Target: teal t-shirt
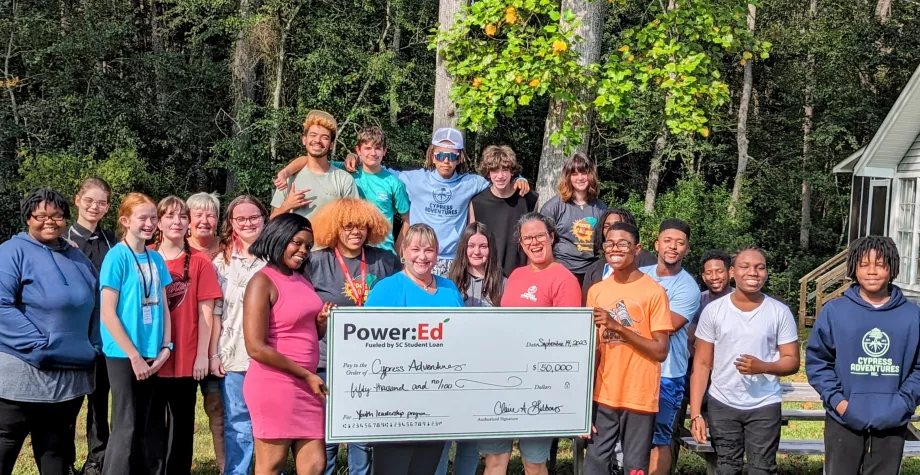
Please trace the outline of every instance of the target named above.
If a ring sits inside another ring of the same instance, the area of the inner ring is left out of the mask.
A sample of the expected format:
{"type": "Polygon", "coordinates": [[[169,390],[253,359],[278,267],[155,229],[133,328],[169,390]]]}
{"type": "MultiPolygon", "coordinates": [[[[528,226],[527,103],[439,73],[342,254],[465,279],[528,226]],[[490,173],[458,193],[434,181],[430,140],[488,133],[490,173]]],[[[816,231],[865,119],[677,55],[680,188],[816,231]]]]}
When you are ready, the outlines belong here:
{"type": "MultiPolygon", "coordinates": [[[[158,252],[149,250],[137,255],[126,244],[118,243],[105,255],[100,272],[100,288],[108,287],[119,292],[116,313],[125,331],[143,358],[156,358],[162,344],[165,302],[162,298],[164,288],[173,281],[163,259],[158,252]],[[145,308],[149,308],[149,316],[145,308]],[[143,288],[145,282],[147,291],[143,288]]],[[[107,357],[127,359],[127,355],[117,344],[103,322],[101,329],[103,352],[107,357]]]]}
{"type": "MultiPolygon", "coordinates": [[[[404,184],[397,176],[385,168],[376,174],[366,172],[359,168],[352,176],[357,186],[360,197],[374,204],[393,226],[395,215],[408,213],[410,208],[410,200],[404,184]]],[[[395,253],[393,233],[389,233],[385,241],[375,246],[395,253]]],[[[332,162],[333,165],[339,168],[343,168],[343,162],[332,162]]]]}

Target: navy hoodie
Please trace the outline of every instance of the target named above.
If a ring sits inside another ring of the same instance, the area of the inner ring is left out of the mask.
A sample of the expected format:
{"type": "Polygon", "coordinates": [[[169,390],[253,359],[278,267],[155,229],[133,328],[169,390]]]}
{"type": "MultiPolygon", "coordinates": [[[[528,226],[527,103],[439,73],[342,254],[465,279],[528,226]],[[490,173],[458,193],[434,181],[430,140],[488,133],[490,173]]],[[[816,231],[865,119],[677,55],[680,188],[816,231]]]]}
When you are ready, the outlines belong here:
{"type": "Polygon", "coordinates": [[[920,401],[920,366],[918,362],[918,348],[920,344],[920,307],[908,301],[898,287],[893,285],[889,300],[877,309],[859,296],[859,285],[854,285],[845,291],[843,297],[832,300],[824,306],[811,333],[806,352],[806,371],[809,382],[820,395],[826,410],[832,418],[855,431],[887,429],[906,426],[920,401]],[[849,402],[843,416],[838,415],[835,408],[843,399],[849,402]]]}
{"type": "Polygon", "coordinates": [[[98,276],[92,263],[81,251],[62,240],[59,247],[46,246],[23,232],[0,245],[0,351],[14,356],[35,367],[42,369],[88,369],[92,367],[101,346],[99,329],[98,290],[98,276]]]}

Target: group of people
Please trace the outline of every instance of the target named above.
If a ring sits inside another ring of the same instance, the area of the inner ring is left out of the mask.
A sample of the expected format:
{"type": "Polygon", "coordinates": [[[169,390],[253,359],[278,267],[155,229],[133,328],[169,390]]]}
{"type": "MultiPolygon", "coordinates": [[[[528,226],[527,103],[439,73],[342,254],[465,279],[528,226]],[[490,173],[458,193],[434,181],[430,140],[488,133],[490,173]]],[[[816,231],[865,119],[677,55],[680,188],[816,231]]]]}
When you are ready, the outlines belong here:
{"type": "MultiPolygon", "coordinates": [[[[222,474],[281,474],[291,453],[299,474],[334,474],[339,447],[324,442],[327,318],[332,307],[589,307],[598,329],[592,432],[586,438],[585,474],[666,474],[674,463],[669,446],[688,409],[691,432],[700,443],[712,439],[720,474],[740,474],[746,452],[750,473],[775,473],[781,421],[781,377],[799,370],[799,345],[795,322],[787,306],[761,292],[767,278],[766,254],[756,248],[743,248],[732,259],[722,250],[707,251],[701,264],[704,293],[682,264],[690,249],[691,227],[677,218],[661,222],[652,254],[641,241],[633,215],[600,202],[596,168],[589,158],[577,152],[564,164],[556,195],[536,211],[537,202],[509,146],[489,146],[482,152],[477,173],[470,173],[461,132],[450,128],[435,131],[422,170],[399,171],[383,167],[387,139],[378,127],[361,129],[354,152],[339,164],[327,159],[338,126],[331,114],[313,110],[304,121],[302,142],[307,152],[278,172],[270,212],[255,196],[233,198],[222,211],[218,197],[205,193],[154,200],[137,192],[120,197],[117,234],[100,226],[112,198],[108,184],[97,178],[85,179],[72,201],[45,187],[25,197],[20,210],[28,229],[0,245],[0,475],[11,474],[27,434],[41,474],[65,475],[73,471],[76,418],[86,396],[88,455],[83,474],[189,474],[192,468],[195,403],[200,388],[222,474]],[[73,202],[78,216],[68,227],[73,202]]],[[[828,473],[854,473],[860,466],[887,467],[918,401],[917,349],[920,344],[920,313],[893,284],[900,260],[890,239],[869,237],[852,245],[847,269],[855,284],[844,297],[825,306],[808,346],[806,370],[828,409],[828,433],[838,448],[828,451],[828,473]]],[[[353,475],[447,474],[453,441],[347,444],[348,472],[353,475]]],[[[511,440],[456,441],[452,473],[473,475],[484,457],[486,475],[505,475],[515,443],[511,440]]],[[[546,474],[552,439],[521,439],[517,443],[527,475],[546,474]]]]}

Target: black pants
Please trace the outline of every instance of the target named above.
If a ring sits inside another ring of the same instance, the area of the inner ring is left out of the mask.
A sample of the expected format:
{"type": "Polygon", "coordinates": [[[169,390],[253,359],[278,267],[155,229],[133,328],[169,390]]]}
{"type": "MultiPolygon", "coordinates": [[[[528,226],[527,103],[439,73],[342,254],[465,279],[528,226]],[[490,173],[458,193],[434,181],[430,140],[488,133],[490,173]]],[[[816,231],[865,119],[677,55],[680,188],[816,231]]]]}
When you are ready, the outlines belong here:
{"type": "Polygon", "coordinates": [[[151,413],[158,416],[165,415],[165,426],[152,425],[151,429],[155,430],[159,428],[164,429],[163,433],[158,434],[150,433],[148,437],[155,437],[167,441],[165,463],[157,475],[190,475],[193,456],[193,445],[196,402],[198,386],[198,382],[190,377],[175,378],[163,377],[157,377],[155,382],[151,413]]]}
{"type": "Polygon", "coordinates": [[[584,475],[608,475],[617,471],[616,444],[620,442],[623,452],[623,473],[648,473],[652,446],[652,437],[654,432],[656,414],[639,413],[623,409],[615,409],[595,403],[593,423],[597,431],[588,443],[584,463],[584,475]]]}
{"type": "Polygon", "coordinates": [[[373,447],[372,467],[371,471],[372,475],[433,475],[437,469],[444,446],[444,441],[429,442],[392,443],[376,444],[373,447]]]}
{"type": "Polygon", "coordinates": [[[751,410],[740,410],[726,405],[713,398],[708,399],[708,424],[713,447],[717,457],[716,467],[718,475],[741,475],[744,456],[748,455],[748,475],[777,474],[776,455],[779,443],[782,419],[780,402],[751,410]]]}
{"type": "Polygon", "coordinates": [[[882,431],[854,431],[842,425],[827,415],[825,425],[825,474],[830,475],[868,474],[875,475],[898,475],[905,442],[906,426],[882,431]]]}
{"type": "Polygon", "coordinates": [[[72,428],[82,405],[82,397],[68,401],[53,403],[41,403],[19,402],[0,399],[0,475],[11,475],[27,434],[31,436],[31,444],[37,467],[42,475],[67,475],[73,461],[74,443],[72,428]]]}
{"type": "Polygon", "coordinates": [[[95,388],[93,393],[87,397],[86,427],[87,455],[86,464],[94,464],[102,466],[107,443],[109,438],[109,394],[110,388],[105,358],[100,356],[96,360],[94,372],[95,388]]]}
{"type": "Polygon", "coordinates": [[[107,358],[106,364],[112,395],[111,435],[106,449],[102,475],[150,475],[162,473],[165,456],[165,440],[162,436],[165,432],[165,413],[156,414],[152,412],[152,398],[157,382],[157,375],[141,382],[136,379],[129,358],[107,358]]]}

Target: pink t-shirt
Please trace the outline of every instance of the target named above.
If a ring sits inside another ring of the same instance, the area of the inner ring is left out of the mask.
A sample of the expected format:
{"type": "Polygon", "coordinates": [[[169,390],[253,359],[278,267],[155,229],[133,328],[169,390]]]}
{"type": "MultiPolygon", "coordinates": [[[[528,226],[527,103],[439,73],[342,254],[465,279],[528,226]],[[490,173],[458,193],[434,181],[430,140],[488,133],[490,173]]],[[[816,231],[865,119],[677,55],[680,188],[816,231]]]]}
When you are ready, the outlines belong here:
{"type": "Polygon", "coordinates": [[[535,272],[531,270],[529,265],[518,268],[511,273],[507,280],[501,301],[501,307],[581,307],[581,290],[576,277],[562,265],[557,263],[544,270],[535,272]]]}

